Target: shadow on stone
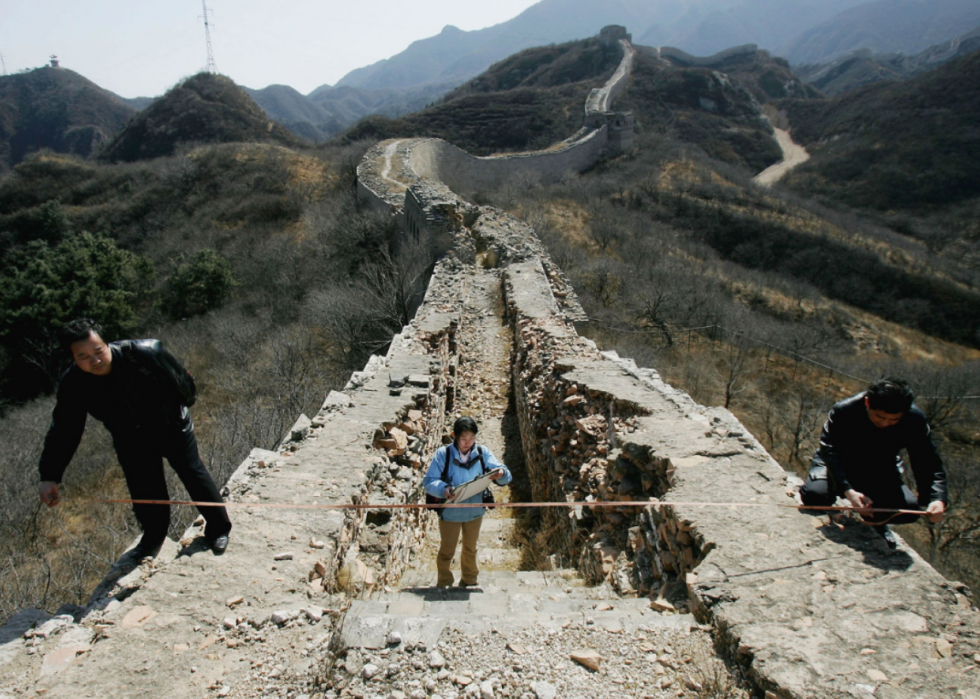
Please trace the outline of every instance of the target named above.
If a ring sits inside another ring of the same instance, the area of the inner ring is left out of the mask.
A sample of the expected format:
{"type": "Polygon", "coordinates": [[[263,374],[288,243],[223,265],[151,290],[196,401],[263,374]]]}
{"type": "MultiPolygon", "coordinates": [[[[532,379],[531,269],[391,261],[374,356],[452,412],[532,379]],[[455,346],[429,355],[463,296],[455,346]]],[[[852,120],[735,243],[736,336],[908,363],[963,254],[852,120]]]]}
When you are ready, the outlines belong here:
{"type": "Polygon", "coordinates": [[[848,522],[843,530],[830,522],[817,529],[830,540],[836,543],[845,545],[861,553],[866,564],[888,571],[905,571],[913,565],[913,558],[905,551],[901,549],[892,550],[888,549],[884,539],[874,532],[872,527],[860,523],[848,522]]]}
{"type": "Polygon", "coordinates": [[[197,554],[211,551],[211,548],[206,539],[202,534],[188,544],[182,547],[175,558],[190,557],[197,554]]]}
{"type": "Polygon", "coordinates": [[[458,587],[442,588],[433,586],[401,588],[400,592],[404,594],[409,594],[416,595],[428,602],[450,600],[468,600],[472,594],[483,594],[482,586],[478,585],[472,587],[462,588],[458,587]]]}

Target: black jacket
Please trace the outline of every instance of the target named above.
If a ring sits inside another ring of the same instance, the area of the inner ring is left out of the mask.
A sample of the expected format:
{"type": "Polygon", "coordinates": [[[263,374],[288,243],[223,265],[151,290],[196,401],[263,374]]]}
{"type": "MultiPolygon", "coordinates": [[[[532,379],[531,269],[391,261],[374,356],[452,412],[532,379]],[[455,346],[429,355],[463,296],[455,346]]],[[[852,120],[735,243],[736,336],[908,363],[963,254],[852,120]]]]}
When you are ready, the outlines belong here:
{"type": "Polygon", "coordinates": [[[865,404],[865,393],[861,392],[834,405],[823,428],[819,446],[811,464],[811,471],[825,466],[838,492],[854,489],[860,492],[874,491],[876,484],[899,478],[900,450],[904,448],[908,452],[921,506],[933,501],[947,502],[946,476],[941,459],[931,438],[928,424],[923,412],[914,404],[896,425],[883,428],[876,427],[869,418],[865,404]]]}
{"type": "Polygon", "coordinates": [[[190,419],[186,406],[193,404],[195,395],[194,381],[180,362],[169,353],[158,340],[125,340],[108,344],[113,357],[109,376],[94,376],[73,365],[61,376],[51,423],[44,444],[39,466],[41,481],[60,481],[79,444],[88,414],[105,424],[115,442],[138,433],[145,435],[188,428],[190,419]]]}

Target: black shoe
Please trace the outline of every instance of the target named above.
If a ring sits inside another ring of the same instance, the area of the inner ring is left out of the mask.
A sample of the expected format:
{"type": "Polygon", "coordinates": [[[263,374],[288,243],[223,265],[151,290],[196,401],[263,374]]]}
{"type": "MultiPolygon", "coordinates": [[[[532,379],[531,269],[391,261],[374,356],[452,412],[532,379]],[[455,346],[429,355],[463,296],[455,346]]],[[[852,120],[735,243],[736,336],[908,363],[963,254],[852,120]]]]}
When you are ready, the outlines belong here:
{"type": "Polygon", "coordinates": [[[153,558],[158,554],[163,545],[166,540],[166,537],[161,538],[157,537],[148,537],[144,534],[136,545],[125,554],[137,560],[142,560],[148,557],[153,558]]]}
{"type": "Polygon", "coordinates": [[[206,539],[208,545],[215,555],[222,555],[228,547],[229,542],[229,538],[228,534],[224,534],[211,539],[206,539]]]}
{"type": "Polygon", "coordinates": [[[462,588],[475,587],[479,584],[475,582],[471,583],[467,583],[461,580],[457,583],[457,587],[462,588]]]}
{"type": "Polygon", "coordinates": [[[883,525],[875,528],[877,533],[883,538],[887,546],[891,550],[896,550],[898,543],[894,533],[890,529],[887,525],[883,525]]]}

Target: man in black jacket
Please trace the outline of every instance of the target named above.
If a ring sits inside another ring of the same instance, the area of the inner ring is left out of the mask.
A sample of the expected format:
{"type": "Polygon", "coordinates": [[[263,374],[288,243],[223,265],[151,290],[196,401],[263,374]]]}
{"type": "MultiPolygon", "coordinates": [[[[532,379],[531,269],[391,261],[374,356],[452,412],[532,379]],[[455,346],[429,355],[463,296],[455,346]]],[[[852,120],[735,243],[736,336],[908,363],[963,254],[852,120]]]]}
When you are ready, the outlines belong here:
{"type": "MultiPolygon", "coordinates": [[[[813,458],[808,476],[800,492],[803,505],[832,506],[839,495],[845,497],[866,521],[904,523],[916,520],[918,515],[867,512],[867,508],[923,510],[930,522],[942,521],[947,501],[946,476],[941,459],[932,441],[925,415],[914,403],[914,395],[908,383],[901,379],[885,377],[872,383],[866,391],[839,402],[832,409],[822,431],[820,445],[813,458]],[[907,450],[918,494],[917,499],[903,482],[900,451],[907,450]]],[[[895,548],[897,542],[885,523],[874,526],[890,548],[895,548]]]]}
{"type": "MultiPolygon", "coordinates": [[[[185,486],[193,501],[222,503],[220,493],[199,456],[188,406],[194,402],[195,388],[189,372],[155,340],[132,340],[104,343],[100,326],[90,319],[77,319],[62,327],[61,340],[75,362],[61,377],[51,423],[40,460],[40,499],[49,506],[56,506],[60,500],[58,485],[78,446],[89,414],[105,424],[111,436],[133,500],[169,500],[162,459],[166,458],[185,486]]],[[[133,511],[144,533],[132,554],[139,557],[156,555],[165,540],[170,519],[169,505],[134,504],[133,511]]],[[[198,508],[206,521],[205,538],[214,552],[220,555],[227,547],[231,524],[224,506],[205,506],[198,508]]]]}

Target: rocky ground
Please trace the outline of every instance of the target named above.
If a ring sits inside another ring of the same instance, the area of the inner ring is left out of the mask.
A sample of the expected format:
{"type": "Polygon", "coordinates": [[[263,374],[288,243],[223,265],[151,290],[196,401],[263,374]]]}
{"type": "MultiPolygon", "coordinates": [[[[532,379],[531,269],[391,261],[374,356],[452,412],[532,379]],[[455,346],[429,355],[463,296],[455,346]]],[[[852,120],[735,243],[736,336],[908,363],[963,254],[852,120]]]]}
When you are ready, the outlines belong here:
{"type": "Polygon", "coordinates": [[[543,626],[508,632],[489,631],[476,634],[451,632],[433,648],[394,648],[373,652],[351,652],[343,668],[351,680],[340,692],[328,692],[327,696],[402,699],[437,699],[512,697],[522,699],[605,699],[609,697],[748,697],[714,655],[709,632],[665,629],[625,632],[597,628],[587,623],[565,627],[543,626]]]}

